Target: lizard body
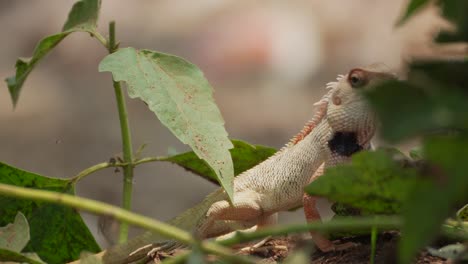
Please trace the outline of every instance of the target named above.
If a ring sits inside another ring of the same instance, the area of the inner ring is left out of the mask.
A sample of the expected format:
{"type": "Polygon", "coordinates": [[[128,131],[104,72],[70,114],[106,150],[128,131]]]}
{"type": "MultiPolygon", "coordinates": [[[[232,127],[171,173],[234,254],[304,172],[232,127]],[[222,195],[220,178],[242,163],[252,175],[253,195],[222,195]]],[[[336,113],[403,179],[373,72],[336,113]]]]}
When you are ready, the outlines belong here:
{"type": "MultiPolygon", "coordinates": [[[[193,233],[201,239],[218,236],[239,229],[245,229],[256,225],[260,226],[273,223],[277,212],[286,210],[304,205],[307,220],[320,220],[315,208],[309,208],[315,205],[315,198],[304,194],[303,188],[313,179],[320,176],[325,168],[347,161],[352,154],[362,149],[368,148],[375,129],[374,115],[361,95],[360,90],[365,89],[382,80],[394,78],[392,74],[375,66],[353,69],[346,75],[340,75],[336,81],[326,85],[330,89],[324,97],[317,103],[318,109],[310,122],[306,124],[303,130],[278,152],[263,162],[237,176],[234,180],[234,198],[231,205],[226,194],[221,188],[208,195],[202,202],[173,219],[169,223],[193,233]]],[[[131,252],[150,243],[159,242],[163,239],[150,232],[146,232],[124,244],[110,249],[103,257],[104,263],[126,263],[134,259],[138,259],[141,252],[128,257],[131,252]]],[[[321,250],[326,250],[330,246],[326,239],[313,232],[316,242],[321,250]]]]}

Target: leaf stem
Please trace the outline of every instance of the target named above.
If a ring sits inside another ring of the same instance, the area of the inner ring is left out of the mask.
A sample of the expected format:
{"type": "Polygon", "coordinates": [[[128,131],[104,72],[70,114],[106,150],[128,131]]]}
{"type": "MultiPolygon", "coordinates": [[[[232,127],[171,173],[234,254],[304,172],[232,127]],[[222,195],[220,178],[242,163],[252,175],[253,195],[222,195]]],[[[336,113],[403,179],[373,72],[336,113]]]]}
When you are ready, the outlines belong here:
{"type": "Polygon", "coordinates": [[[105,37],[104,37],[97,31],[92,31],[90,32],[89,32],[92,36],[93,37],[97,39],[102,45],[108,49],[108,43],[105,37]]]}
{"type": "Polygon", "coordinates": [[[189,233],[183,230],[160,221],[134,213],[130,211],[108,204],[94,200],[75,196],[67,194],[21,187],[0,183],[0,194],[7,196],[37,201],[41,201],[64,205],[78,209],[84,210],[93,213],[107,215],[114,217],[123,222],[139,226],[167,237],[173,238],[186,244],[191,245],[197,243],[203,250],[231,260],[237,263],[254,263],[250,258],[237,256],[229,249],[212,242],[206,241],[199,242],[189,233]]]}
{"type": "MultiPolygon", "coordinates": [[[[84,178],[93,173],[106,168],[117,167],[125,167],[129,165],[129,163],[125,162],[103,162],[98,164],[97,164],[85,169],[69,179],[70,180],[70,184],[75,184],[79,181],[80,181],[84,178]]],[[[152,162],[160,161],[164,161],[169,158],[166,156],[162,156],[158,157],[147,157],[139,159],[134,160],[132,164],[133,164],[133,168],[134,167],[141,164],[152,162]]]]}

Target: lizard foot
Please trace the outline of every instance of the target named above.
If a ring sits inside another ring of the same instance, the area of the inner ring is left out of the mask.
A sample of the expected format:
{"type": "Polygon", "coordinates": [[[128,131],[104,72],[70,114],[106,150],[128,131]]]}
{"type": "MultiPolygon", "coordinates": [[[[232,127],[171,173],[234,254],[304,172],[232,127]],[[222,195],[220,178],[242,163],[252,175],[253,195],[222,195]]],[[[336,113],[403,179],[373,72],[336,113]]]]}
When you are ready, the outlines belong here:
{"type": "Polygon", "coordinates": [[[162,254],[165,254],[179,246],[179,244],[175,241],[168,241],[166,242],[149,244],[139,248],[128,255],[131,256],[129,257],[141,255],[139,256],[145,255],[153,260],[162,254]]]}
{"type": "Polygon", "coordinates": [[[258,242],[253,245],[244,247],[238,250],[240,251],[237,252],[242,253],[252,253],[256,251],[260,248],[264,246],[271,238],[271,236],[269,236],[258,242]]]}

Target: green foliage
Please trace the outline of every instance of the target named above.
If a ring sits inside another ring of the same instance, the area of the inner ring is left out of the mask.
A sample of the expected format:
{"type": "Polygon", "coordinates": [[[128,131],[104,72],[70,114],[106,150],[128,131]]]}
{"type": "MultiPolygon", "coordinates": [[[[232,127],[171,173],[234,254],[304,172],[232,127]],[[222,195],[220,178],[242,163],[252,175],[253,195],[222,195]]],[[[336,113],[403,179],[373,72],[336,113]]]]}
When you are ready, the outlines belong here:
{"type": "Polygon", "coordinates": [[[414,252],[422,247],[436,235],[443,221],[453,213],[453,206],[468,201],[468,194],[467,192],[468,180],[465,173],[468,172],[468,164],[465,159],[468,155],[468,138],[464,137],[439,137],[428,139],[425,145],[424,153],[427,160],[434,165],[421,173],[431,180],[420,183],[412,188],[411,195],[406,203],[404,213],[405,220],[402,232],[405,234],[400,245],[400,256],[403,263],[409,262],[413,256],[414,252]],[[421,216],[426,216],[422,222],[421,216]]]}
{"type": "Polygon", "coordinates": [[[466,89],[468,81],[464,76],[468,70],[468,62],[455,62],[451,63],[436,63],[416,64],[412,65],[412,70],[409,74],[407,81],[390,81],[368,92],[367,96],[382,122],[382,135],[392,143],[418,135],[427,135],[438,131],[451,129],[456,130],[468,128],[468,118],[466,114],[468,107],[466,103],[467,95],[466,89]]]}
{"type": "Polygon", "coordinates": [[[20,212],[18,212],[13,223],[8,224],[4,227],[0,227],[0,261],[12,261],[24,263],[29,263],[34,264],[41,263],[39,264],[45,263],[34,253],[21,253],[30,239],[29,232],[29,226],[27,220],[24,215],[20,212]]]}
{"type": "Polygon", "coordinates": [[[429,4],[432,3],[436,3],[441,9],[442,15],[455,25],[457,26],[457,30],[454,32],[441,32],[437,38],[437,42],[443,42],[468,41],[468,16],[465,15],[468,9],[468,1],[462,0],[437,0],[433,1],[427,0],[411,0],[408,4],[406,10],[403,15],[399,20],[397,24],[401,26],[403,24],[412,16],[429,4]]]}
{"type": "Polygon", "coordinates": [[[96,25],[100,7],[100,0],[84,0],[76,2],[70,13],[61,33],[48,36],[41,40],[36,47],[31,58],[27,59],[18,59],[16,63],[16,74],[6,79],[8,87],[14,106],[16,106],[21,89],[26,79],[37,63],[47,55],[62,40],[72,32],[80,31],[84,31],[92,33],[95,33],[96,25]]]}
{"type": "MultiPolygon", "coordinates": [[[[10,222],[12,222],[18,211],[23,212],[29,222],[31,239],[25,249],[26,251],[35,252],[48,263],[62,263],[73,260],[78,258],[81,251],[85,250],[97,253],[100,249],[78,212],[73,209],[68,207],[40,202],[23,200],[2,196],[0,196],[0,225],[4,225],[10,222]]],[[[8,184],[30,188],[41,189],[70,194],[74,194],[74,186],[69,181],[65,180],[49,178],[15,168],[6,164],[0,163],[0,183],[8,184]]]]}
{"type": "Polygon", "coordinates": [[[142,50],[138,51],[132,48],[123,48],[103,59],[99,66],[100,71],[111,71],[115,81],[125,81],[128,85],[129,97],[142,99],[166,127],[184,143],[190,145],[196,154],[210,165],[216,173],[217,179],[232,199],[232,181],[234,176],[232,160],[228,149],[233,147],[227,136],[224,126],[224,121],[219,110],[214,102],[212,94],[213,90],[201,71],[194,65],[178,57],[148,50],[142,50]]]}
{"type": "Polygon", "coordinates": [[[411,0],[408,4],[406,10],[403,15],[400,19],[398,23],[398,25],[402,25],[404,23],[412,16],[423,8],[423,7],[431,2],[430,0],[411,0]]]}
{"type": "Polygon", "coordinates": [[[327,169],[326,174],[322,177],[320,177],[305,188],[306,192],[312,195],[319,196],[323,196],[329,198],[335,202],[343,203],[362,210],[368,213],[391,214],[400,212],[403,204],[407,197],[410,190],[419,180],[414,169],[407,169],[395,163],[387,151],[381,150],[374,152],[362,152],[353,156],[350,164],[341,165],[327,169]]]}
{"type": "MultiPolygon", "coordinates": [[[[234,166],[234,175],[236,176],[262,162],[274,154],[276,150],[272,148],[260,145],[252,145],[240,140],[231,140],[234,147],[230,151],[234,166]]],[[[214,183],[218,183],[214,171],[202,159],[198,158],[194,152],[188,152],[165,158],[160,160],[170,162],[176,164],[214,183]]]]}

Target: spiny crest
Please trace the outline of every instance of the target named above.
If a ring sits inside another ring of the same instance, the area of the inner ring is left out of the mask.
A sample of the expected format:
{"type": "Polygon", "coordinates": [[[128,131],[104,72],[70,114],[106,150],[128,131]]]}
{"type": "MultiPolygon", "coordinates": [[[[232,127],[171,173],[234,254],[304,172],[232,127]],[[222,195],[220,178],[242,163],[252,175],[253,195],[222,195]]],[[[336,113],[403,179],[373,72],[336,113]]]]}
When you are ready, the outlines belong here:
{"type": "Polygon", "coordinates": [[[337,81],[333,82],[326,83],[326,88],[331,90],[325,94],[318,102],[314,103],[314,106],[318,106],[318,108],[312,119],[306,123],[302,130],[296,135],[286,144],[285,148],[295,145],[302,140],[311,133],[311,132],[318,124],[322,119],[325,116],[328,104],[330,98],[334,88],[336,88],[341,80],[347,76],[338,74],[337,81]]]}

